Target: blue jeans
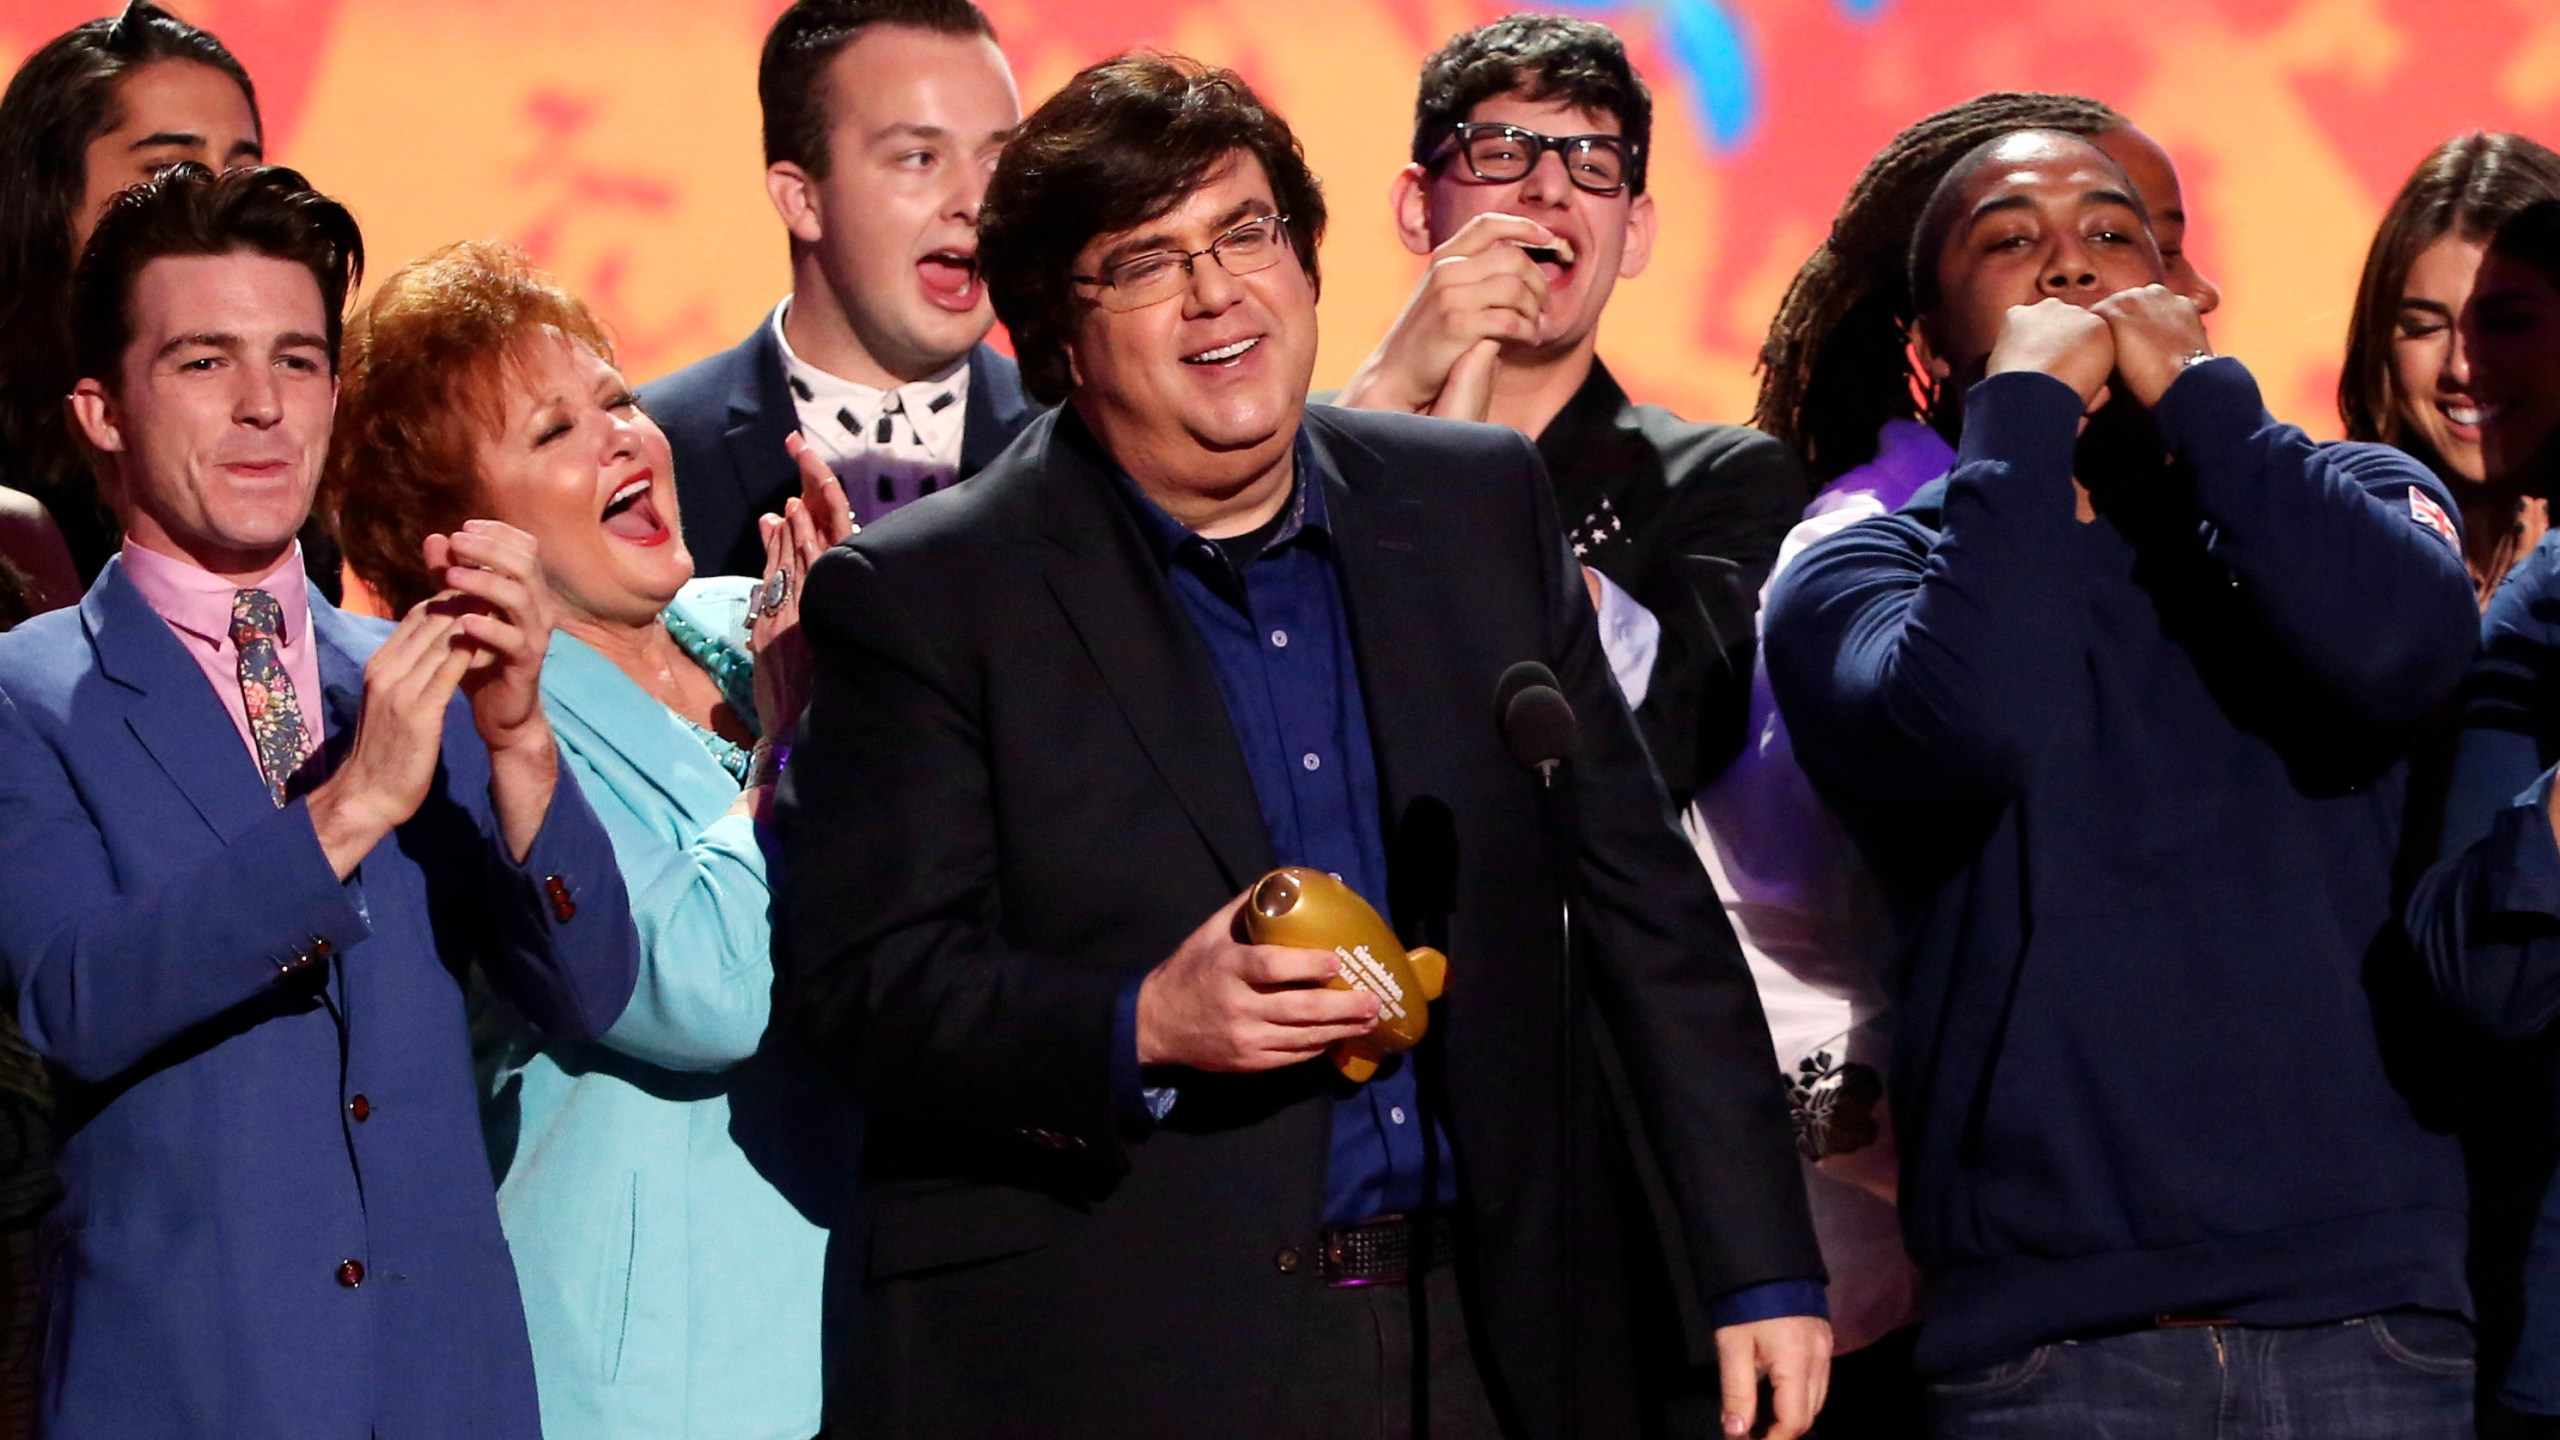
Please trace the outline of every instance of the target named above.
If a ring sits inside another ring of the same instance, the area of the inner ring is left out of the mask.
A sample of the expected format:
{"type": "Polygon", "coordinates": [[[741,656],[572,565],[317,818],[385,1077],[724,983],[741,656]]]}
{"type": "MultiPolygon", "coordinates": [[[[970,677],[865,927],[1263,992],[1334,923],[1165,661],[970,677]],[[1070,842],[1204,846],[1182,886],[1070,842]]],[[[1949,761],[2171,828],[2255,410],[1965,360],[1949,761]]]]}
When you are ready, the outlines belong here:
{"type": "Polygon", "coordinates": [[[2469,1440],[2473,1433],[2475,1367],[2472,1331],[2460,1318],[2401,1310],[2330,1324],[2284,1328],[2229,1326],[2165,1328],[2043,1346],[1991,1366],[1934,1377],[1927,1386],[1929,1433],[1936,1440],[2358,1440],[2469,1440]]]}

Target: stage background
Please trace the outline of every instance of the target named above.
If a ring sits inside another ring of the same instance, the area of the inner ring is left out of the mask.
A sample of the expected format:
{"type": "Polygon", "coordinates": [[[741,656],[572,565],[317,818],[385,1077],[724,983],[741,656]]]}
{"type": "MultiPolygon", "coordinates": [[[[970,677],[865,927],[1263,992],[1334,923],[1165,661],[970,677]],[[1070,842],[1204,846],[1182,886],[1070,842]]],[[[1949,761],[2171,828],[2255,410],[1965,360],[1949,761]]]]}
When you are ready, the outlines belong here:
{"type": "MultiPolygon", "coordinates": [[[[1618,27],[1656,91],[1658,114],[1652,181],[1664,223],[1652,269],[1619,289],[1601,349],[1632,392],[1703,419],[1742,419],[1755,389],[1750,365],[1775,302],[1865,158],[1910,118],[1988,88],[2070,89],[2098,96],[2133,116],[2174,154],[2186,179],[2192,252],[2226,292],[2214,338],[2257,370],[2275,409],[2321,434],[2335,433],[2334,370],[2361,256],[2381,206],[2429,145],[2466,127],[2513,128],[2560,143],[2560,5],[2551,0],[1650,0],[1568,7],[1618,27]]],[[[762,192],[753,66],[776,0],[179,0],[180,12],[223,35],[259,84],[271,154],[350,202],[364,224],[377,275],[450,239],[497,234],[524,243],[609,318],[634,376],[652,377],[745,335],[787,284],[782,239],[762,192]]],[[[1447,0],[990,0],[1028,109],[1082,64],[1133,44],[1170,48],[1240,69],[1298,129],[1332,203],[1317,383],[1337,385],[1375,341],[1419,271],[1388,225],[1385,190],[1405,154],[1417,62],[1447,36],[1509,7],[1447,0]]],[[[0,66],[103,7],[100,0],[11,0],[0,12],[0,66]]]]}

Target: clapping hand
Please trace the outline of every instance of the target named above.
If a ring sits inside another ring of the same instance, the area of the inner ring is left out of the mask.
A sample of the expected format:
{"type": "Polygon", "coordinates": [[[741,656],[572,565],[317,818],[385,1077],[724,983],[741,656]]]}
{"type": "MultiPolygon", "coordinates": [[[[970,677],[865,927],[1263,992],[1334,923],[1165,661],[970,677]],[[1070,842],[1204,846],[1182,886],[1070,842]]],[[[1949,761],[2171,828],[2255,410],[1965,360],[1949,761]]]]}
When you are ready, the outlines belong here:
{"type": "Polygon", "coordinates": [[[821,458],[795,433],[786,439],[786,448],[800,471],[801,493],[787,501],[782,513],[760,516],[759,531],[766,554],[750,625],[749,645],[756,657],[755,694],[760,733],[768,742],[784,744],[807,700],[810,667],[806,644],[799,628],[800,601],[808,569],[825,550],[856,532],[848,503],[840,483],[821,458]]]}

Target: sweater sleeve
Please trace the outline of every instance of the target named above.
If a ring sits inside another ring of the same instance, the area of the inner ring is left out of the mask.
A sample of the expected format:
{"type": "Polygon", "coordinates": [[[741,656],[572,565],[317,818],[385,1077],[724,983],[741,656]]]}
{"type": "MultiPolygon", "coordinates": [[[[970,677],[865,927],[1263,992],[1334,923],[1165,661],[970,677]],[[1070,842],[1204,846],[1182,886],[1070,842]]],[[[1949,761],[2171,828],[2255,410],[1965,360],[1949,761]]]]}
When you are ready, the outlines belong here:
{"type": "Polygon", "coordinates": [[[2071,670],[2076,621],[2070,604],[2076,503],[2072,472],[2082,404],[2070,387],[2048,375],[2015,372],[1985,379],[1968,393],[1962,446],[1932,524],[1925,506],[1850,527],[1810,548],[1780,575],[1770,596],[1764,639],[1770,681],[1807,773],[1846,792],[1889,801],[1924,801],[2013,791],[2042,735],[2054,730],[2071,670]]]}
{"type": "Polygon", "coordinates": [[[2376,445],[2322,444],[2266,415],[2254,380],[2236,359],[2221,358],[2194,366],[2171,385],[2153,412],[2171,452],[2194,469],[2197,503],[2214,528],[2213,551],[2248,595],[2271,640],[2355,718],[2381,731],[2398,731],[2426,712],[2457,683],[2475,642],[2478,619],[2453,520],[2454,499],[2425,467],[2398,450],[2376,445]]]}

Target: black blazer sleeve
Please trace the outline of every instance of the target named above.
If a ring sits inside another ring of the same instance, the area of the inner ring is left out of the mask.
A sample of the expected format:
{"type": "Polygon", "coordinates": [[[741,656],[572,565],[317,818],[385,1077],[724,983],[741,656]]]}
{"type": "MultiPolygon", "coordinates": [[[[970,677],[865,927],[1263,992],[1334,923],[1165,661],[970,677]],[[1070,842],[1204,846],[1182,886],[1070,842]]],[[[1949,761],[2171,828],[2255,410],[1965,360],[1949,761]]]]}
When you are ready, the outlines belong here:
{"type": "Polygon", "coordinates": [[[1533,453],[1537,562],[1543,568],[1549,649],[1579,722],[1576,789],[1580,826],[1577,917],[1586,943],[1588,994],[1624,1065],[1636,1131],[1648,1141],[1679,1223],[1665,1248],[1686,1260],[1701,1299],[1771,1280],[1820,1277],[1824,1271],[1811,1226],[1777,1064],[1753,979],[1703,868],[1680,828],[1610,671],[1576,560],[1564,541],[1543,467],[1533,453]]]}
{"type": "Polygon", "coordinates": [[[1023,1140],[1113,1170],[1124,1168],[1111,1105],[1109,1047],[1121,978],[1010,947],[998,909],[997,807],[980,719],[984,690],[947,633],[939,650],[900,599],[917,591],[885,582],[870,555],[839,545],[811,569],[801,615],[816,661],[811,703],[781,788],[779,818],[784,846],[776,1007],[850,1069],[875,1123],[938,1135],[960,1150],[991,1139],[1023,1140]]]}
{"type": "Polygon", "coordinates": [[[1714,426],[1705,437],[1693,434],[1672,461],[1671,487],[1643,568],[1622,584],[1661,624],[1660,644],[1638,718],[1671,794],[1682,802],[1729,764],[1745,741],[1758,597],[1787,533],[1797,523],[1813,489],[1796,454],[1770,436],[1740,426],[1714,426]]]}

